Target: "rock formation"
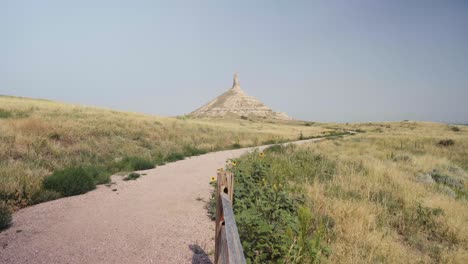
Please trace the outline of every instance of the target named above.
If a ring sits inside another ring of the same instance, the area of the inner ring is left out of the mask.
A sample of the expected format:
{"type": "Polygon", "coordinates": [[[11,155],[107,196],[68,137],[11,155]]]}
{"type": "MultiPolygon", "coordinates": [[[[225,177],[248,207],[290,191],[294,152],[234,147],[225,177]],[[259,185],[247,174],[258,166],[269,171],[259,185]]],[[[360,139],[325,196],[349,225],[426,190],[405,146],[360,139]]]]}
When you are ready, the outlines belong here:
{"type": "Polygon", "coordinates": [[[287,120],[291,119],[284,113],[275,112],[257,99],[248,95],[241,89],[237,72],[235,74],[232,88],[227,91],[205,105],[189,114],[189,116],[198,117],[223,117],[231,115],[235,115],[241,117],[257,117],[274,119],[287,120]]]}

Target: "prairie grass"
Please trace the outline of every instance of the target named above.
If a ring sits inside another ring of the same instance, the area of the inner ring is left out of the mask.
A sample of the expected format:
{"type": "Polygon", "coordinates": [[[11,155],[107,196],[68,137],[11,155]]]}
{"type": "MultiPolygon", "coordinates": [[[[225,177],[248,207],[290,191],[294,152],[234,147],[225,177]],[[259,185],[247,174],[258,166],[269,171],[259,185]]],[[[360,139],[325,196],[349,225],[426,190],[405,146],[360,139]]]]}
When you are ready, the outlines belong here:
{"type": "Polygon", "coordinates": [[[432,123],[406,122],[340,125],[336,124],[325,124],[330,128],[361,131],[359,135],[323,141],[298,147],[288,147],[274,146],[267,150],[261,159],[255,152],[236,160],[236,188],[250,188],[247,192],[240,191],[245,197],[239,197],[239,202],[234,202],[240,233],[250,255],[249,259],[255,263],[284,261],[290,263],[465,263],[468,257],[468,205],[467,201],[468,181],[468,127],[459,126],[454,131],[453,126],[432,123]],[[254,190],[262,190],[266,185],[296,203],[297,210],[292,213],[279,210],[272,197],[266,197],[254,190]],[[243,204],[252,199],[262,208],[241,213],[243,204]],[[255,179],[260,176],[265,179],[246,186],[239,177],[255,179]],[[263,234],[270,223],[281,227],[270,234],[263,234]],[[267,227],[257,227],[248,219],[257,219],[267,227]],[[255,244],[263,239],[272,242],[269,247],[255,244]],[[442,140],[450,140],[454,143],[446,146],[438,143],[442,140]],[[271,209],[266,215],[261,213],[271,209]],[[274,244],[280,240],[284,244],[274,244]]]}
{"type": "Polygon", "coordinates": [[[292,122],[281,124],[240,120],[194,120],[187,118],[171,118],[116,111],[34,99],[0,96],[0,200],[11,209],[16,209],[47,200],[59,198],[61,194],[50,190],[44,192],[43,179],[58,170],[80,167],[94,168],[98,178],[94,180],[96,184],[107,183],[111,174],[122,171],[127,172],[152,168],[158,165],[211,151],[259,145],[265,142],[276,142],[297,139],[301,130],[308,137],[335,130],[321,127],[317,125],[305,127],[302,122],[292,122]]]}

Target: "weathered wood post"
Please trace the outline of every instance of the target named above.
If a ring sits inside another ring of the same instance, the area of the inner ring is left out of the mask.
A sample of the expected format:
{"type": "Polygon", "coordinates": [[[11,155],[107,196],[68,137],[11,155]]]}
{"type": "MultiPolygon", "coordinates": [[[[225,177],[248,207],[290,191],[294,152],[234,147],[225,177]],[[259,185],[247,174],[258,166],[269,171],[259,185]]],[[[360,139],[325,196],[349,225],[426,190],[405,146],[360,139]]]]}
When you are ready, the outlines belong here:
{"type": "Polygon", "coordinates": [[[233,211],[232,204],[234,192],[233,185],[234,187],[234,176],[231,172],[221,171],[217,175],[217,185],[216,196],[217,206],[216,211],[215,244],[215,264],[221,263],[223,264],[227,263],[231,264],[242,263],[246,263],[243,253],[242,245],[241,245],[233,211]]]}

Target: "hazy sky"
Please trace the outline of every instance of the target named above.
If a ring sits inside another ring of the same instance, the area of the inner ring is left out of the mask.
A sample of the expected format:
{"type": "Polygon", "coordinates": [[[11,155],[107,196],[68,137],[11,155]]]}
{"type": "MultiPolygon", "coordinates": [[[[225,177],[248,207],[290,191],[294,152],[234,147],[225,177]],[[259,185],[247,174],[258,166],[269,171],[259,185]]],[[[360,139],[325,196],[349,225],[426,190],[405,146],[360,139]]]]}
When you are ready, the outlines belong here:
{"type": "Polygon", "coordinates": [[[374,1],[163,1],[97,1],[0,0],[0,94],[40,98],[160,115],[179,115],[192,111],[231,87],[233,72],[238,71],[242,88],[275,110],[287,112],[292,117],[305,120],[350,122],[357,121],[426,120],[452,122],[468,122],[468,1],[374,1]]]}

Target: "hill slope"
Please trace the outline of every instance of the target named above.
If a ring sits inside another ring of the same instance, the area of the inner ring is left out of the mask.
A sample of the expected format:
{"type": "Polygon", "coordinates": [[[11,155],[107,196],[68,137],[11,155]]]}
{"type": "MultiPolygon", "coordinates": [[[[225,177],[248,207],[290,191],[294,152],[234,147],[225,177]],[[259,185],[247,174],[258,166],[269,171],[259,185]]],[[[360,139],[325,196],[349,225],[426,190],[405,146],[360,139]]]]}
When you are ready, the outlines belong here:
{"type": "Polygon", "coordinates": [[[306,136],[318,135],[326,131],[333,131],[317,125],[312,125],[298,122],[285,124],[259,123],[248,120],[220,120],[216,122],[208,120],[195,120],[160,117],[66,104],[43,100],[0,96],[0,200],[12,208],[23,207],[47,198],[36,199],[42,190],[42,181],[44,177],[59,169],[82,165],[97,166],[104,170],[106,175],[97,183],[105,182],[111,173],[133,170],[134,166],[126,164],[137,158],[152,164],[159,164],[206,152],[243,146],[249,146],[289,139],[297,139],[301,132],[306,136]]]}

